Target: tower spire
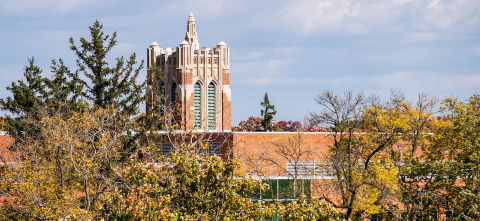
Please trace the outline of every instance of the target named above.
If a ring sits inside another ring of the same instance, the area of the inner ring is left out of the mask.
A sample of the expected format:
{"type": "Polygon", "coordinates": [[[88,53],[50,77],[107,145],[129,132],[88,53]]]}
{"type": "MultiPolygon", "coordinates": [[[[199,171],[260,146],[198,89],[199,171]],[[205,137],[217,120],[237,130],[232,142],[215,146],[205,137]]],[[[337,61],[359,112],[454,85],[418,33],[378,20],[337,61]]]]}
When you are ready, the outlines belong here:
{"type": "Polygon", "coordinates": [[[185,38],[185,40],[197,50],[199,49],[198,37],[196,32],[196,28],[195,19],[192,12],[191,14],[190,12],[187,22],[187,30],[185,38]]]}

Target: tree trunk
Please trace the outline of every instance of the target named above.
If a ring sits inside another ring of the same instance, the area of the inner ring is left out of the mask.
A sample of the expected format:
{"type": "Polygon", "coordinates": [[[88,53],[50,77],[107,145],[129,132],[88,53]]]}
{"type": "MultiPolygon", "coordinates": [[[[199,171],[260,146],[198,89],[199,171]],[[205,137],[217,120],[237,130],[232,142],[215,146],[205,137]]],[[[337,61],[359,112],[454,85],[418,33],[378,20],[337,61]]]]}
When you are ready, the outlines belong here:
{"type": "Polygon", "coordinates": [[[85,197],[86,205],[85,203],[86,207],[86,211],[88,212],[90,208],[90,198],[88,188],[88,177],[85,177],[84,182],[85,197]]]}

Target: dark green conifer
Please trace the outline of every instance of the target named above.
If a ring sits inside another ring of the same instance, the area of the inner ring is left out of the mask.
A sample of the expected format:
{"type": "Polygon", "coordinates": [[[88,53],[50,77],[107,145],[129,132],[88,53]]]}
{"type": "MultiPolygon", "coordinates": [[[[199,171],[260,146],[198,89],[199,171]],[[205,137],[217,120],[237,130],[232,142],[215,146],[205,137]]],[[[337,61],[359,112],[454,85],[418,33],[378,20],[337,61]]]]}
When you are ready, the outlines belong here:
{"type": "Polygon", "coordinates": [[[51,71],[54,75],[49,78],[42,76],[42,70],[34,62],[34,58],[29,59],[29,65],[25,67],[24,78],[6,87],[13,95],[0,100],[0,109],[12,115],[6,117],[7,121],[6,130],[11,134],[24,134],[30,129],[23,120],[23,116],[27,115],[35,117],[38,109],[48,107],[53,110],[61,108],[79,111],[86,102],[100,108],[113,107],[117,108],[122,114],[133,115],[137,114],[139,110],[139,105],[144,99],[143,93],[146,82],[137,83],[137,78],[143,66],[143,59],[138,67],[134,68],[136,61],[136,55],[134,52],[127,60],[122,56],[116,59],[115,66],[110,66],[106,60],[106,56],[116,44],[116,32],[111,36],[105,35],[102,30],[103,26],[97,20],[90,28],[91,41],[87,41],[84,37],[80,38],[81,45],[76,46],[72,37],[70,37],[71,48],[78,57],[77,62],[78,69],[73,73],[65,66],[62,59],[52,61],[51,71]],[[80,77],[83,73],[84,77],[80,77]]]}
{"type": "Polygon", "coordinates": [[[116,43],[116,33],[115,31],[110,39],[109,35],[104,36],[102,29],[103,25],[96,21],[93,25],[89,27],[91,35],[91,41],[87,41],[84,37],[80,38],[81,45],[77,48],[72,37],[70,37],[71,48],[78,57],[77,61],[78,71],[84,74],[89,81],[77,79],[83,87],[82,96],[93,103],[96,106],[103,108],[110,106],[118,108],[122,113],[132,115],[137,114],[139,109],[138,106],[144,99],[143,93],[146,82],[137,84],[136,80],[143,66],[144,61],[142,60],[137,68],[133,68],[136,63],[136,55],[134,52],[127,60],[122,56],[118,58],[115,66],[110,67],[105,59],[107,55],[116,43]]]}
{"type": "Polygon", "coordinates": [[[264,97],[264,101],[260,103],[264,108],[264,110],[261,110],[261,116],[263,117],[263,121],[262,119],[261,123],[264,130],[272,131],[274,129],[271,123],[271,122],[273,119],[273,115],[274,115],[278,112],[276,111],[275,110],[275,105],[271,105],[269,100],[267,92],[266,92],[264,97]]]}

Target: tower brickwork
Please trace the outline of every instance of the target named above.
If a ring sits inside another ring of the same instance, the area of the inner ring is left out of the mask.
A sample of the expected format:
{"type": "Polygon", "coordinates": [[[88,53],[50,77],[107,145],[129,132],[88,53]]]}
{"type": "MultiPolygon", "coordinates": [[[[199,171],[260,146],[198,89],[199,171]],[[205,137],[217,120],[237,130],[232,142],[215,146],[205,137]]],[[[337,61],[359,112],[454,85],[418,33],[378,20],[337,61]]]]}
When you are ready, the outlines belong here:
{"type": "MultiPolygon", "coordinates": [[[[200,49],[196,28],[195,20],[191,12],[187,22],[187,31],[184,40],[175,49],[167,47],[163,50],[158,43],[153,42],[147,50],[147,66],[150,67],[155,64],[162,69],[163,75],[163,80],[158,84],[163,84],[165,88],[165,94],[167,95],[166,104],[171,105],[174,101],[180,108],[180,120],[184,122],[187,130],[193,129],[211,131],[231,131],[231,94],[229,77],[230,73],[230,68],[229,49],[223,41],[219,42],[216,47],[212,49],[204,47],[200,49]]],[[[147,112],[151,111],[150,103],[147,97],[147,112]]],[[[160,85],[152,85],[154,82],[148,82],[150,87],[160,87],[160,85]]]]}

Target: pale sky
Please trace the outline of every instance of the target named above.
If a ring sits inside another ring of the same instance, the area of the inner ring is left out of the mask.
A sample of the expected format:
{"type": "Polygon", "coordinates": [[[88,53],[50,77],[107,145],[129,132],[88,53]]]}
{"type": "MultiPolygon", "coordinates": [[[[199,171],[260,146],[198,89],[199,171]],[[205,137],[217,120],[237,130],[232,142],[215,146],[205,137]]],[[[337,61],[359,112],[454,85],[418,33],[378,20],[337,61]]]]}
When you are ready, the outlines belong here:
{"type": "MultiPolygon", "coordinates": [[[[375,93],[388,100],[390,88],[398,88],[404,91],[408,100],[415,100],[417,93],[424,92],[440,98],[451,97],[467,98],[475,92],[480,92],[480,0],[279,0],[245,1],[217,0],[197,1],[61,0],[1,0],[0,8],[0,97],[6,97],[11,94],[4,88],[13,81],[21,79],[28,58],[35,57],[36,64],[43,68],[45,76],[50,76],[50,64],[52,59],[62,58],[71,69],[75,70],[75,56],[69,48],[68,37],[72,37],[78,42],[80,37],[90,37],[88,28],[96,19],[104,24],[104,33],[110,34],[117,30],[117,45],[108,56],[110,60],[122,55],[127,57],[135,51],[139,59],[146,59],[146,49],[154,40],[162,47],[178,47],[185,35],[188,15],[191,11],[195,17],[200,46],[214,48],[219,41],[224,41],[231,49],[232,126],[251,116],[259,116],[264,93],[268,92],[271,103],[275,105],[277,111],[276,120],[301,120],[310,111],[320,110],[313,98],[327,88],[341,94],[349,89],[355,92],[375,93]]],[[[145,79],[146,69],[142,69],[141,80],[145,79]]]]}

